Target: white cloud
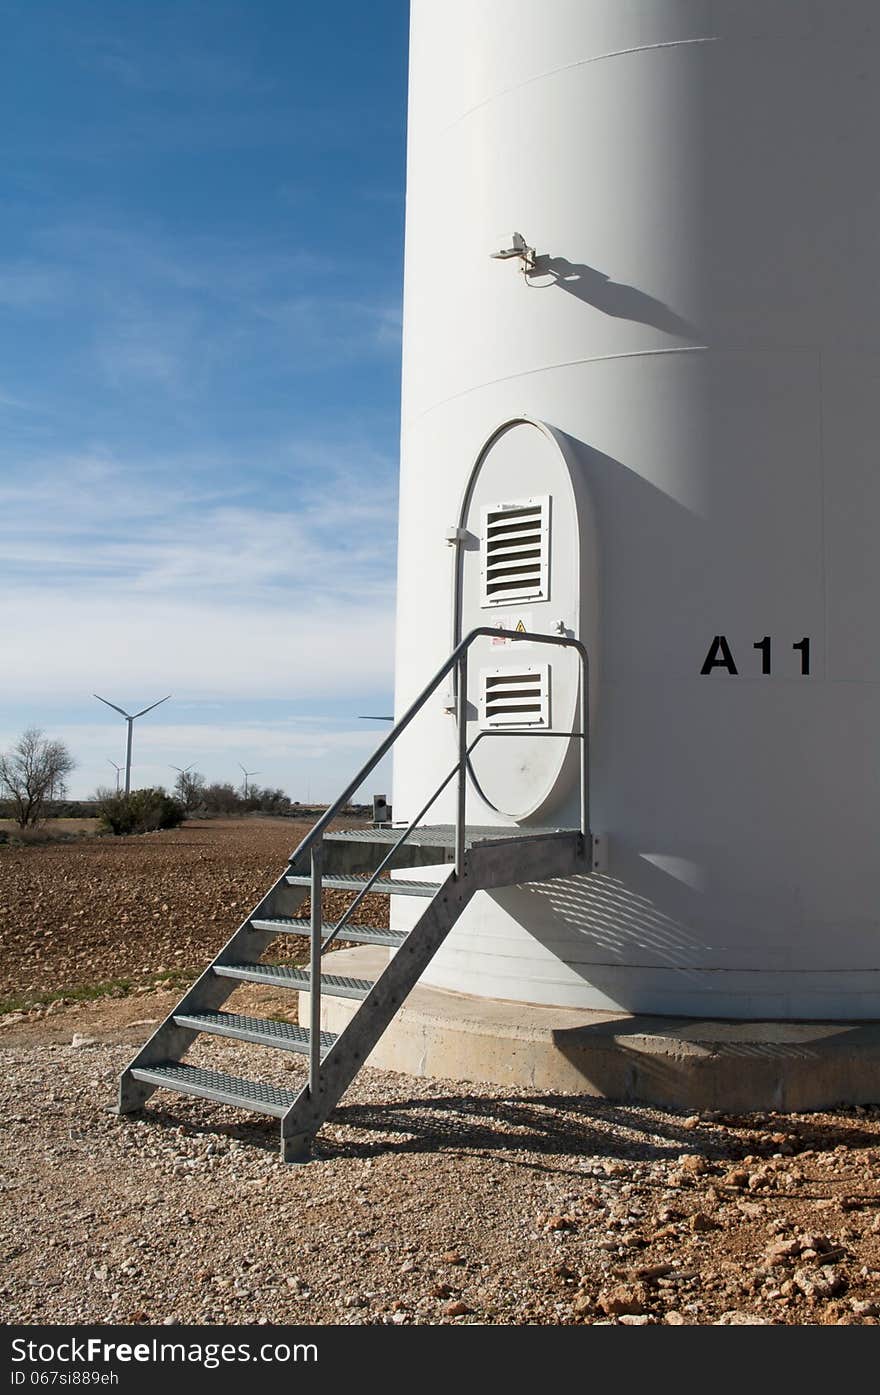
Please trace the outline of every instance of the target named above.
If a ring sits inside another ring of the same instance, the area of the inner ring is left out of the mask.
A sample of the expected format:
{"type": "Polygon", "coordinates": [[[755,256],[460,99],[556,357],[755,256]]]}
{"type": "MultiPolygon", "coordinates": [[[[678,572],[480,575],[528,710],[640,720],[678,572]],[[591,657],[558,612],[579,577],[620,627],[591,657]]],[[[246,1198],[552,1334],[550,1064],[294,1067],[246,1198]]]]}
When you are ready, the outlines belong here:
{"type": "Polygon", "coordinates": [[[273,604],[239,605],[226,594],[209,601],[190,600],[183,584],[177,599],[140,594],[108,584],[105,594],[83,589],[71,594],[55,589],[7,591],[0,597],[0,701],[11,702],[42,695],[69,699],[108,689],[106,695],[171,690],[184,697],[267,699],[369,694],[391,686],[393,614],[391,600],[297,598],[295,592],[273,604]]]}
{"type": "MultiPolygon", "coordinates": [[[[247,472],[225,462],[216,474],[230,481],[225,487],[188,461],[157,462],[155,469],[139,471],[95,454],[51,464],[0,485],[0,549],[6,567],[34,590],[47,591],[63,583],[64,591],[79,577],[114,581],[117,587],[159,597],[170,592],[184,604],[198,595],[225,593],[236,602],[270,602],[279,588],[296,587],[296,601],[324,604],[332,597],[355,597],[384,607],[389,605],[393,563],[394,503],[377,483],[326,457],[304,482],[289,476],[288,494],[273,507],[274,490],[267,491],[267,506],[244,504],[236,495],[247,486],[247,472]]],[[[83,599],[100,606],[101,593],[83,599]]]]}
{"type": "Polygon", "coordinates": [[[251,240],[239,244],[206,236],[171,239],[161,227],[132,228],[105,218],[75,217],[40,228],[34,236],[35,255],[26,260],[0,262],[0,304],[35,313],[78,313],[87,329],[81,347],[110,387],[138,381],[180,396],[201,391],[213,374],[269,356],[278,368],[294,372],[395,355],[400,350],[400,294],[385,284],[365,288],[357,253],[346,259],[305,248],[251,240]]]}
{"type": "MultiPolygon", "coordinates": [[[[233,702],[258,717],[262,701],[315,702],[315,709],[346,699],[356,711],[385,711],[393,666],[395,466],[370,439],[368,421],[351,432],[313,412],[304,394],[292,402],[291,419],[322,420],[322,430],[265,442],[153,457],[124,429],[114,450],[88,434],[78,384],[111,383],[114,402],[144,383],[186,440],[206,439],[192,394],[221,382],[230,365],[275,375],[388,355],[399,337],[399,305],[364,283],[355,257],[349,267],[295,247],[167,237],[161,228],[136,229],[75,217],[34,232],[35,260],[0,264],[0,297],[21,312],[59,315],[78,330],[71,351],[71,401],[52,383],[44,383],[44,401],[29,408],[41,434],[0,440],[0,719],[8,738],[41,714],[90,703],[93,691],[139,707],[170,690],[178,713],[212,718],[233,702]],[[45,441],[84,440],[82,448],[50,454],[45,441]]],[[[379,737],[374,725],[344,732],[323,717],[307,725],[228,726],[197,724],[171,738],[164,714],[153,735],[138,730],[137,747],[145,756],[156,742],[154,779],[170,777],[162,763],[186,764],[203,749],[211,778],[237,778],[235,761],[273,769],[272,781],[297,792],[305,771],[320,771],[320,795],[330,796],[379,737]]],[[[113,775],[105,758],[122,747],[111,713],[99,737],[71,725],[71,745],[87,748],[74,784],[80,794],[113,775]]],[[[21,409],[14,383],[2,384],[0,408],[21,409]]],[[[116,418],[97,413],[103,431],[118,432],[116,418]]]]}
{"type": "MultiPolygon", "coordinates": [[[[155,784],[171,788],[178,775],[173,767],[193,765],[211,782],[242,783],[241,763],[256,774],[256,784],[286,790],[293,799],[328,801],[337,796],[378,745],[382,732],[330,722],[324,717],[299,717],[282,720],[238,722],[170,722],[157,711],[134,725],[132,784],[136,788],[155,784]]],[[[103,723],[47,723],[47,733],[66,744],[78,763],[67,785],[72,798],[87,798],[99,787],[113,787],[117,779],[111,763],[124,764],[125,723],[110,712],[103,723]]],[[[390,792],[390,770],[386,761],[368,777],[361,797],[365,802],[371,792],[390,792]]],[[[0,750],[10,745],[19,734],[17,729],[0,730],[0,750]]]]}
{"type": "Polygon", "coordinates": [[[193,317],[168,311],[149,313],[139,306],[126,309],[117,304],[102,323],[94,339],[94,352],[98,367],[107,383],[114,388],[124,387],[127,381],[134,380],[174,391],[182,391],[193,378],[195,365],[202,363],[197,354],[198,331],[193,317]]]}
{"type": "Polygon", "coordinates": [[[289,468],[286,494],[269,489],[264,507],[238,499],[239,475],[226,461],[215,477],[190,462],[159,461],[151,470],[126,467],[97,453],[52,463],[0,487],[0,550],[8,580],[0,595],[0,701],[45,695],[71,698],[107,687],[122,695],[160,687],[187,698],[288,698],[346,693],[365,695],[389,688],[392,668],[394,505],[380,487],[351,468],[347,455],[326,456],[318,475],[299,481],[289,468]]]}
{"type": "MultiPolygon", "coordinates": [[[[199,768],[232,758],[229,769],[236,771],[235,758],[244,753],[249,761],[259,760],[267,767],[277,760],[321,760],[336,752],[354,752],[363,761],[379,740],[375,731],[329,723],[325,717],[292,717],[287,719],[228,723],[211,722],[174,722],[158,716],[145,718],[134,730],[139,764],[168,770],[170,766],[161,764],[168,752],[176,752],[181,759],[189,752],[187,763],[195,763],[199,768]]],[[[124,722],[108,713],[106,722],[72,725],[52,733],[75,742],[82,755],[100,754],[108,743],[108,732],[124,733],[124,722]]]]}
{"type": "Polygon", "coordinates": [[[251,97],[272,90],[266,79],[259,80],[248,66],[227,53],[200,51],[176,45],[172,42],[156,42],[151,49],[145,40],[134,43],[120,35],[81,40],[78,46],[82,61],[115,79],[125,87],[144,93],[172,92],[184,95],[190,102],[197,93],[202,99],[240,93],[251,97]]]}

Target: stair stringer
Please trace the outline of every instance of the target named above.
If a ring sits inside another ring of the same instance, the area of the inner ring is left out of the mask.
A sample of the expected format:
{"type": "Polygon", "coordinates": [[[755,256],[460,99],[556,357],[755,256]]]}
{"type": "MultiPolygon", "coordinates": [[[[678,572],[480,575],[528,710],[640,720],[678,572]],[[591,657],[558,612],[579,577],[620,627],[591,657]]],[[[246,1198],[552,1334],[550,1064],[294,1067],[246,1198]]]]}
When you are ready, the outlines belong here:
{"type": "Polygon", "coordinates": [[[281,1121],[281,1157],[284,1162],[302,1162],[308,1159],[313,1137],[332,1112],[473,896],[480,890],[565,877],[589,870],[588,840],[571,832],[472,846],[466,853],[462,877],[453,872],[441,884],[428,906],[322,1062],[316,1096],[305,1085],[281,1121]]]}
{"type": "Polygon", "coordinates": [[[442,882],[423,913],[321,1063],[318,1089],[314,1097],[306,1084],[281,1121],[281,1157],[284,1162],[304,1161],[308,1158],[312,1139],[335,1107],[428,964],[479,887],[474,877],[466,872],[461,879],[453,872],[442,882]]]}
{"type": "Polygon", "coordinates": [[[275,937],[275,931],[253,929],[252,919],[273,916],[293,916],[308,896],[308,888],[291,888],[285,880],[290,869],[286,869],[238,928],[201,975],[193,984],[124,1070],[120,1078],[117,1114],[128,1114],[140,1108],[159,1086],[133,1078],[131,1071],[136,1068],[180,1061],[200,1033],[180,1026],[174,1020],[175,1015],[218,1009],[239,985],[238,980],[215,974],[214,965],[234,963],[257,963],[265,949],[275,937]]]}

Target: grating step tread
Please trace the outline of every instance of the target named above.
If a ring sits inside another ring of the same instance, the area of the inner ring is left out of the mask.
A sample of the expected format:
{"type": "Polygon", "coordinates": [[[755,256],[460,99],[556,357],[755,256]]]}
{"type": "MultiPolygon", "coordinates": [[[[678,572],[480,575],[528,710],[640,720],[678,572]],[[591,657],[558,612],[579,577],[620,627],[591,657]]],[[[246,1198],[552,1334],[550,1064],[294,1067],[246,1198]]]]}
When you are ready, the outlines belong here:
{"type": "MultiPolygon", "coordinates": [[[[344,926],[340,932],[340,941],[347,941],[369,943],[396,948],[402,944],[408,932],[362,925],[349,924],[344,926]]],[[[250,920],[252,929],[309,936],[311,927],[309,919],[301,919],[278,917],[257,917],[250,920]]],[[[335,932],[335,924],[325,922],[322,926],[322,938],[328,938],[335,932]]]]}
{"type": "MultiPolygon", "coordinates": [[[[369,892],[377,894],[411,895],[425,897],[434,897],[440,888],[441,883],[378,878],[371,885],[369,892]]],[[[337,874],[323,877],[323,888],[327,890],[362,890],[371,879],[371,874],[337,874]]],[[[288,884],[296,886],[310,886],[312,880],[308,874],[296,874],[285,877],[288,884]]]]}
{"type": "Polygon", "coordinates": [[[159,1087],[280,1117],[286,1113],[297,1097],[296,1093],[268,1084],[224,1073],[183,1064],[161,1064],[147,1067],[135,1067],[131,1073],[134,1078],[159,1087]]]}
{"type": "MultiPolygon", "coordinates": [[[[282,964],[237,964],[213,965],[214,971],[217,975],[247,982],[265,983],[298,991],[309,991],[311,987],[311,974],[309,970],[282,964]]],[[[321,991],[330,996],[365,998],[374,986],[371,981],[332,974],[321,973],[321,991]]]]}
{"type": "MultiPolygon", "coordinates": [[[[340,975],[325,974],[321,976],[321,991],[330,995],[359,996],[366,997],[375,984],[371,981],[340,975]]],[[[309,983],[312,976],[309,974],[309,983]]]]}
{"type": "MultiPolygon", "coordinates": [[[[578,835],[578,830],[552,826],[495,826],[469,825],[466,830],[465,844],[468,848],[486,842],[518,840],[564,834],[578,835]]],[[[326,842],[389,845],[397,842],[405,830],[401,827],[370,827],[359,829],[341,829],[323,834],[326,842]]],[[[440,848],[454,851],[455,843],[455,829],[453,825],[424,825],[412,830],[403,846],[440,848]]]]}
{"type": "MultiPolygon", "coordinates": [[[[323,835],[325,843],[389,846],[398,843],[405,831],[405,827],[382,826],[360,829],[334,830],[323,835]]],[[[402,846],[440,848],[446,848],[448,840],[445,830],[433,830],[429,828],[419,828],[409,833],[402,846]]],[[[450,845],[454,847],[454,838],[450,845]]]]}
{"type": "MultiPolygon", "coordinates": [[[[243,1040],[284,1050],[291,1050],[306,1054],[309,1049],[310,1031],[306,1028],[285,1022],[217,1011],[174,1014],[174,1021],[178,1026],[205,1033],[243,1040]]],[[[322,1051],[329,1051],[336,1040],[336,1034],[322,1031],[320,1035],[322,1051]]]]}

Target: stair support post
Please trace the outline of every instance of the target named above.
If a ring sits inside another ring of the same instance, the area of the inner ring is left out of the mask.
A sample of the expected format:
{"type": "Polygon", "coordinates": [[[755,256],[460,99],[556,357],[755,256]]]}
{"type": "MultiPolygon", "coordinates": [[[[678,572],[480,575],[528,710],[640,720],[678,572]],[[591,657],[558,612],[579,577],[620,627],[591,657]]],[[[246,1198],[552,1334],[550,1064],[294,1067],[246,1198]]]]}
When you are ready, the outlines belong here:
{"type": "Polygon", "coordinates": [[[589,740],[590,726],[589,693],[589,663],[586,651],[582,649],[579,653],[581,670],[580,677],[579,706],[580,738],[581,742],[580,755],[580,810],[581,834],[584,841],[584,856],[592,860],[590,799],[589,740]]]}
{"type": "Polygon", "coordinates": [[[310,931],[311,953],[310,966],[310,1027],[309,1050],[309,1089],[311,1097],[316,1098],[318,1093],[321,1061],[321,967],[322,945],[322,885],[323,839],[319,838],[311,850],[311,875],[310,896],[311,900],[310,931]]]}
{"type": "Polygon", "coordinates": [[[466,648],[459,657],[457,692],[456,696],[458,735],[458,774],[455,837],[455,869],[457,877],[461,878],[464,874],[466,838],[466,804],[468,749],[467,734],[467,653],[466,648]]]}

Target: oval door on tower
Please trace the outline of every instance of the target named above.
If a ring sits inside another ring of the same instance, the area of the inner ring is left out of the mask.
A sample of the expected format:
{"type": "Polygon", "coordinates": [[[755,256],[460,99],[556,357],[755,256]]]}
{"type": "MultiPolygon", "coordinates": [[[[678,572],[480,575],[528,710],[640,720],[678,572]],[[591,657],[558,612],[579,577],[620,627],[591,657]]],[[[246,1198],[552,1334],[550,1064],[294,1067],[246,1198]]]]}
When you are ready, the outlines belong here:
{"type": "Polygon", "coordinates": [[[591,647],[591,635],[581,634],[582,613],[595,614],[595,551],[591,513],[579,481],[572,443],[541,422],[518,418],[496,429],[479,455],[466,492],[462,510],[456,603],[458,640],[474,628],[487,625],[498,629],[498,638],[476,642],[471,652],[468,680],[469,743],[482,731],[489,733],[471,754],[471,774],[478,793],[492,810],[519,821],[546,816],[568,796],[577,780],[579,745],[566,734],[577,729],[580,664],[575,651],[509,639],[517,631],[575,636],[591,647]]]}

